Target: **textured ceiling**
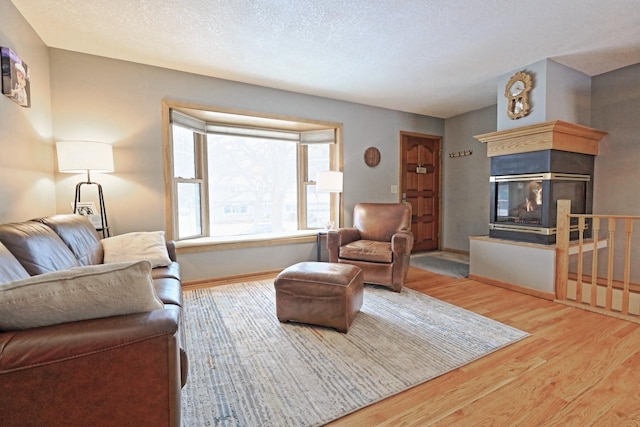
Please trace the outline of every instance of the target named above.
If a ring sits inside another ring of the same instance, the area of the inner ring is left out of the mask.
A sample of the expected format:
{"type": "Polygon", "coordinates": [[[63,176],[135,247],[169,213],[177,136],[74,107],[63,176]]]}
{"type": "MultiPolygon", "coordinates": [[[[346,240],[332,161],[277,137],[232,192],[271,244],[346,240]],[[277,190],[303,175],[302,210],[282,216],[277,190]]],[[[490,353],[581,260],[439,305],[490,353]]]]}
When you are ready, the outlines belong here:
{"type": "Polygon", "coordinates": [[[591,76],[640,62],[640,0],[541,0],[516,2],[510,0],[107,0],[11,0],[48,46],[303,93],[446,118],[496,103],[496,80],[499,76],[549,57],[591,76]]]}

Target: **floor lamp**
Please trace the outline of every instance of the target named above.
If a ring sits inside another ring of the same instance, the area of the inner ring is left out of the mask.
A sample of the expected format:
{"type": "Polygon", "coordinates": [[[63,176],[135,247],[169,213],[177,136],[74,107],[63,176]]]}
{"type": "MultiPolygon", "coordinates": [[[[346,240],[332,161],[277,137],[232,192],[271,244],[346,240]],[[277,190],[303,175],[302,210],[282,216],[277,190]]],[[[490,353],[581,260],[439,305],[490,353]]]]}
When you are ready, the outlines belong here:
{"type": "Polygon", "coordinates": [[[56,145],[59,171],[65,173],[87,173],[87,180],[76,184],[73,212],[78,214],[78,205],[81,200],[81,191],[83,185],[96,185],[98,190],[100,217],[100,221],[98,224],[94,223],[98,231],[102,232],[103,237],[109,237],[110,234],[102,188],[100,184],[91,180],[90,172],[95,172],[102,173],[114,171],[112,145],[105,143],[86,141],[59,141],[56,145]]]}

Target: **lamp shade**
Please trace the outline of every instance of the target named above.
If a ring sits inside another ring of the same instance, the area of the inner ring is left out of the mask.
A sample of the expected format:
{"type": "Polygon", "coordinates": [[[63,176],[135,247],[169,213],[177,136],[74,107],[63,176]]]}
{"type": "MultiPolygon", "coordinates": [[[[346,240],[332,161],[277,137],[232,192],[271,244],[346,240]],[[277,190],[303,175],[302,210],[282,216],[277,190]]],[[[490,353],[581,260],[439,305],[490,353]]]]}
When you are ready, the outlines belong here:
{"type": "Polygon", "coordinates": [[[56,144],[59,171],[69,173],[78,173],[90,171],[95,172],[114,172],[112,144],[88,141],[61,141],[56,144]]]}
{"type": "Polygon", "coordinates": [[[316,187],[316,191],[321,192],[343,192],[343,173],[339,171],[322,171],[317,173],[316,187]]]}

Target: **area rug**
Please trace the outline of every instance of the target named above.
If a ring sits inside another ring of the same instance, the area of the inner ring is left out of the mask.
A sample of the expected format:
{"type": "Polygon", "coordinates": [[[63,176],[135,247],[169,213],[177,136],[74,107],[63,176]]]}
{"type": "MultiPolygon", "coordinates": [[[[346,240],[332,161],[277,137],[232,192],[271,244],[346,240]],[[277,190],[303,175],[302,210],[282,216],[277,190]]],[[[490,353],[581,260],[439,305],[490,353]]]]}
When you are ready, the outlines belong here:
{"type": "Polygon", "coordinates": [[[445,259],[427,254],[418,254],[416,255],[412,255],[410,259],[410,265],[421,269],[456,278],[461,278],[468,277],[469,273],[469,265],[464,263],[456,262],[451,260],[445,259]]]}
{"type": "Polygon", "coordinates": [[[363,307],[346,335],[327,328],[291,323],[281,324],[275,316],[275,293],[272,279],[189,291],[184,292],[184,331],[189,362],[189,376],[182,395],[183,426],[316,426],[321,425],[452,370],[526,337],[524,332],[406,288],[397,294],[386,288],[365,286],[363,307]]]}

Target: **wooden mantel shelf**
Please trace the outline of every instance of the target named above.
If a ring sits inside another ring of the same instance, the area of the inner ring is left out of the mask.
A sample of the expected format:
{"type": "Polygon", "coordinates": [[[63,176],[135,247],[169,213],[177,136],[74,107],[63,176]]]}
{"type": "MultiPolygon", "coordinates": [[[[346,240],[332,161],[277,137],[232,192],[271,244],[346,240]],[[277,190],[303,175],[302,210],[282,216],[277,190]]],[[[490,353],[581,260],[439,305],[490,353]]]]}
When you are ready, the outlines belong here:
{"type": "Polygon", "coordinates": [[[487,156],[489,157],[527,152],[549,150],[559,150],[594,155],[598,155],[598,145],[600,141],[607,133],[584,126],[556,120],[518,128],[478,135],[474,137],[487,145],[487,156]]]}

